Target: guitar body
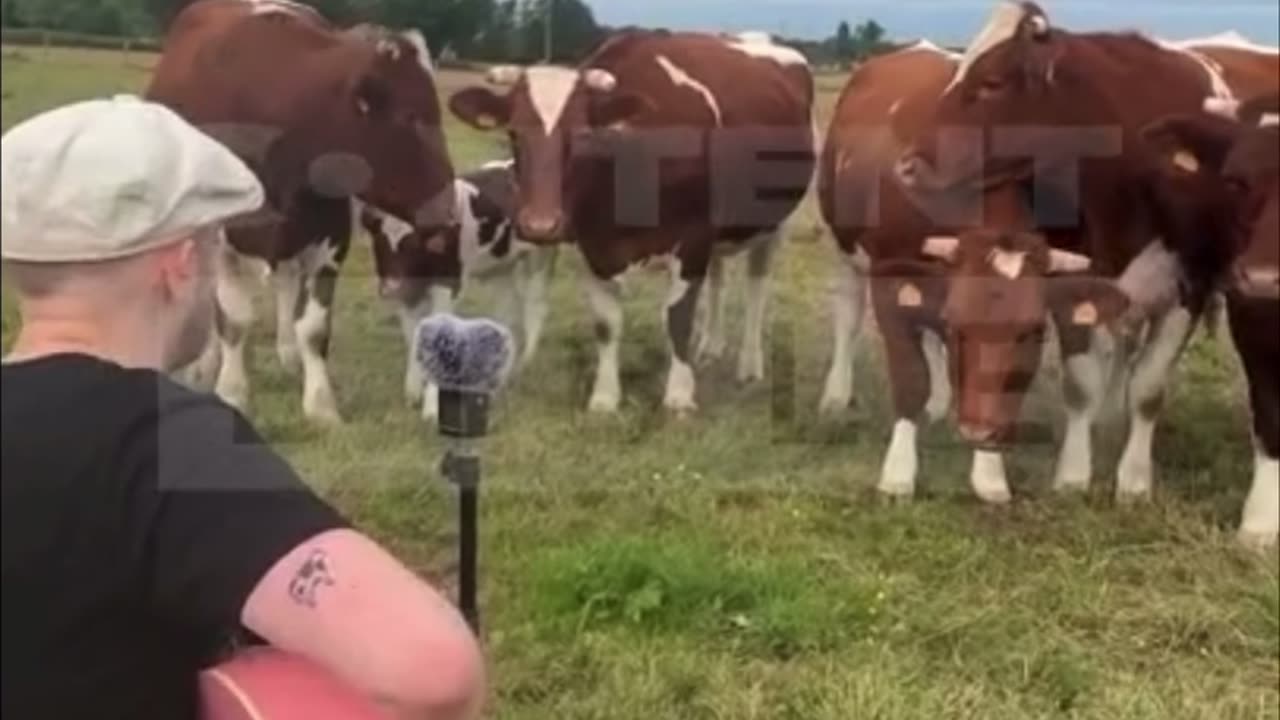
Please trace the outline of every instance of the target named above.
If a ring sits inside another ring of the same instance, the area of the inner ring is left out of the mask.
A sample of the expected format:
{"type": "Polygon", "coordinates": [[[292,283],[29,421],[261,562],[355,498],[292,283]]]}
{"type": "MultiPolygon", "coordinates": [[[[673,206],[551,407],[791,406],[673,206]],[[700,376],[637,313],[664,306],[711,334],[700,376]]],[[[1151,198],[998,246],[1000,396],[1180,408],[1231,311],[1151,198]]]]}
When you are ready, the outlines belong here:
{"type": "Polygon", "coordinates": [[[343,683],[331,673],[304,659],[266,646],[243,651],[227,662],[202,672],[199,681],[202,720],[392,720],[391,714],[343,683]]]}

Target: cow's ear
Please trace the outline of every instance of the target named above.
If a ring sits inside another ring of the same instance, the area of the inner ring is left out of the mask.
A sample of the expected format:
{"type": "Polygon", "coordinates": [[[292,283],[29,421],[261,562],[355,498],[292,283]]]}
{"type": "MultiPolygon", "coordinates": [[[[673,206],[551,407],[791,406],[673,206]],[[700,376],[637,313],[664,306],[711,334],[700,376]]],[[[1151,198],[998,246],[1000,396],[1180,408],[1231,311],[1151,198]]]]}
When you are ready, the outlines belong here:
{"type": "Polygon", "coordinates": [[[590,106],[590,122],[593,127],[603,128],[614,127],[627,123],[635,117],[653,108],[654,104],[649,98],[643,95],[624,91],[604,93],[592,98],[590,106]]]}
{"type": "Polygon", "coordinates": [[[510,101],[508,97],[500,95],[487,88],[471,87],[455,92],[449,99],[449,109],[461,121],[480,130],[492,130],[507,126],[510,120],[510,101]]]}
{"type": "Polygon", "coordinates": [[[1239,126],[1235,121],[1208,113],[1167,116],[1144,126],[1140,132],[1140,139],[1154,154],[1160,170],[1192,175],[1204,172],[1219,173],[1239,131],[1239,126]]]}
{"type": "Polygon", "coordinates": [[[1056,321],[1062,324],[1084,329],[1104,326],[1115,327],[1125,316],[1130,307],[1130,299],[1111,279],[1096,277],[1067,277],[1046,278],[1049,285],[1049,302],[1056,321]]]}
{"type": "Polygon", "coordinates": [[[871,272],[873,290],[879,307],[893,310],[905,317],[931,321],[940,318],[945,301],[947,284],[947,270],[941,264],[914,260],[889,260],[874,264],[871,272]]]}

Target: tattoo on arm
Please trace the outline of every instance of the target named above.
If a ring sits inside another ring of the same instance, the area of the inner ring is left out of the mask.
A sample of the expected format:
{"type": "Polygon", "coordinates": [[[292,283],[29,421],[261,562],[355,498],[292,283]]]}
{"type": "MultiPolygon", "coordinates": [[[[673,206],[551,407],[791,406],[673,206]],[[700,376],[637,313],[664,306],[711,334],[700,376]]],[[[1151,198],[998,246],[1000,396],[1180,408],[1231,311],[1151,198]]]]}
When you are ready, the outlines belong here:
{"type": "Polygon", "coordinates": [[[289,594],[296,603],[312,608],[316,606],[318,590],[324,586],[331,586],[335,584],[327,554],[321,549],[314,549],[295,574],[289,585],[289,594]]]}

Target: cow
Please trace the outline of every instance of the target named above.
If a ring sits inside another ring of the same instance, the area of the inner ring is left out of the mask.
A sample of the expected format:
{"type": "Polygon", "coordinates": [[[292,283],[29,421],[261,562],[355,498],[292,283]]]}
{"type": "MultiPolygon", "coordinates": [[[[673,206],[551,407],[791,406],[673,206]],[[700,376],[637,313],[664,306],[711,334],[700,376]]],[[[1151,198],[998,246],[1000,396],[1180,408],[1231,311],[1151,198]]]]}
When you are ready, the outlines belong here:
{"type": "MultiPolygon", "coordinates": [[[[999,452],[1013,441],[1022,400],[1043,355],[1038,341],[1052,318],[1063,358],[1067,421],[1053,484],[1063,492],[1086,491],[1092,478],[1091,428],[1113,380],[1126,383],[1130,425],[1128,441],[1117,470],[1116,498],[1120,503],[1146,499],[1152,492],[1152,439],[1169,376],[1212,296],[1213,254],[1202,256],[1203,244],[1182,247],[1158,234],[1149,199],[1151,154],[1138,137],[1142,126],[1166,114],[1198,109],[1207,95],[1226,100],[1232,88],[1213,65],[1190,51],[1168,47],[1135,33],[1076,33],[1053,26],[1039,5],[1001,2],[969,47],[937,105],[930,128],[900,158],[895,171],[905,184],[941,192],[949,188],[1031,188],[1036,208],[1054,207],[1056,218],[1036,220],[1037,234],[1016,226],[1008,233],[997,227],[927,242],[923,252],[948,264],[948,270],[920,262],[915,270],[939,290],[923,293],[924,312],[945,316],[952,373],[957,389],[956,414],[962,436],[985,455],[990,487],[1005,485],[999,452]],[[1133,346],[1137,359],[1120,374],[1107,373],[1133,346]]],[[[1275,83],[1275,68],[1263,67],[1250,83],[1275,83]]]]}
{"type": "MultiPolygon", "coordinates": [[[[883,341],[896,419],[877,488],[889,495],[903,497],[913,493],[919,463],[916,436],[922,416],[933,422],[944,418],[950,408],[952,395],[941,318],[916,311],[930,287],[915,278],[914,263],[931,237],[979,226],[987,215],[1012,224],[1023,200],[1019,194],[1003,190],[987,194],[935,193],[906,187],[894,173],[895,160],[926,126],[940,95],[959,67],[960,56],[924,40],[869,60],[853,71],[839,97],[819,161],[817,192],[822,217],[834,235],[839,249],[833,303],[833,354],[819,408],[824,415],[842,412],[853,400],[853,349],[861,330],[868,294],[883,341]]],[[[975,492],[992,503],[1009,500],[1006,485],[988,482],[991,472],[974,472],[975,492]]],[[[974,467],[979,471],[991,466],[990,458],[979,452],[974,467]]]]}
{"type": "Polygon", "coordinates": [[[484,130],[506,130],[512,141],[517,179],[517,221],[521,236],[534,243],[573,242],[587,264],[587,299],[596,319],[598,363],[588,411],[615,413],[622,399],[618,357],[623,324],[620,278],[631,268],[661,262],[670,268],[672,282],[663,312],[671,357],[663,405],[678,417],[697,412],[694,358],[710,359],[722,352],[723,262],[731,253],[747,252],[746,320],[736,376],[745,383],[764,377],[763,329],[768,277],[782,224],[802,200],[811,182],[815,155],[812,116],[814,83],[804,56],[759,35],[726,36],[658,31],[627,31],[608,37],[575,68],[542,65],[494,68],[487,79],[505,92],[478,85],[457,91],[448,102],[453,113],[465,123],[484,130]],[[695,347],[692,339],[698,299],[705,281],[709,286],[708,324],[695,347]]]}
{"type": "Polygon", "coordinates": [[[201,364],[207,372],[217,369],[216,393],[235,407],[247,409],[251,395],[244,358],[246,337],[254,320],[252,292],[256,281],[269,274],[275,287],[277,314],[277,355],[287,369],[303,369],[303,411],[307,418],[326,424],[342,423],[327,367],[335,284],[358,222],[350,202],[354,196],[378,212],[414,227],[416,237],[433,237],[453,226],[453,168],[445,143],[430,54],[420,33],[366,25],[338,29],[309,7],[279,0],[197,0],[178,13],[166,33],[163,52],[145,92],[147,99],[167,105],[241,156],[263,183],[268,201],[261,212],[228,228],[218,265],[216,338],[201,364]]]}
{"type": "Polygon", "coordinates": [[[1255,451],[1254,474],[1236,535],[1244,545],[1263,549],[1276,545],[1280,524],[1280,278],[1280,96],[1273,92],[1242,103],[1207,99],[1205,112],[1170,115],[1144,128],[1142,137],[1164,161],[1154,182],[1162,232],[1225,253],[1227,272],[1220,278],[1227,300],[1227,317],[1235,348],[1246,375],[1255,451]]]}
{"type": "Polygon", "coordinates": [[[520,367],[532,363],[539,345],[548,312],[547,292],[559,249],[554,245],[534,245],[521,238],[515,228],[515,183],[512,160],[492,161],[455,179],[456,228],[425,242],[412,242],[413,229],[364,207],[360,214],[362,228],[370,235],[380,267],[380,294],[395,304],[407,350],[404,393],[409,405],[420,406],[425,421],[436,419],[438,389],[424,377],[414,357],[415,332],[420,322],[430,314],[451,312],[471,280],[493,282],[499,287],[499,318],[520,333],[520,367]]]}

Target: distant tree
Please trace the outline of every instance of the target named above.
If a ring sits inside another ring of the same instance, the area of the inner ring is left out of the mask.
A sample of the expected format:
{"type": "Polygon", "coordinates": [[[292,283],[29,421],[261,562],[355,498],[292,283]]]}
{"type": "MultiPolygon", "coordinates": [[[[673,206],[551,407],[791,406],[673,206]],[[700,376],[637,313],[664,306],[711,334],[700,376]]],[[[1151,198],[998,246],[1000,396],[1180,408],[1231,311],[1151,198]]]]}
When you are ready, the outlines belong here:
{"type": "Polygon", "coordinates": [[[527,62],[547,59],[557,62],[576,62],[603,37],[603,32],[597,22],[591,9],[581,0],[527,0],[520,14],[521,22],[522,51],[517,59],[527,62]],[[552,19],[551,58],[544,58],[545,23],[549,12],[552,19]]]}
{"type": "Polygon", "coordinates": [[[849,23],[843,20],[838,27],[833,42],[833,53],[837,59],[844,61],[851,60],[855,54],[855,47],[849,23]]]}
{"type": "Polygon", "coordinates": [[[886,35],[885,28],[872,18],[859,24],[853,32],[852,38],[853,58],[858,59],[864,59],[882,51],[887,44],[885,39],[886,35]]]}

